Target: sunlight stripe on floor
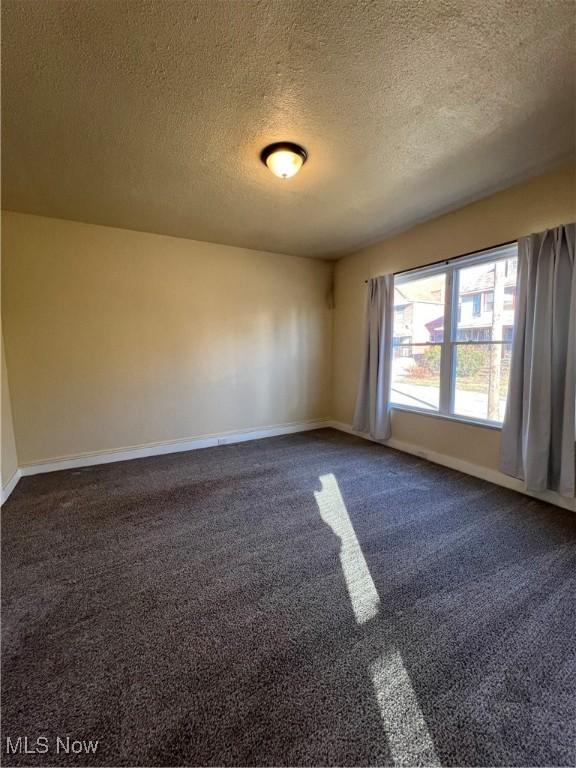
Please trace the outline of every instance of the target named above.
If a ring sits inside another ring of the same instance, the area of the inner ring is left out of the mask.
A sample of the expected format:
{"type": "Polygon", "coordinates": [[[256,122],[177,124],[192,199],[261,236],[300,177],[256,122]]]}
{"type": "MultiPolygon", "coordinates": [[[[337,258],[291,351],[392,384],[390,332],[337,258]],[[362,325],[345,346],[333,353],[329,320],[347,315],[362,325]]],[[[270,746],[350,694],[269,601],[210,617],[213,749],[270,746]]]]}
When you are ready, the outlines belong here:
{"type": "Polygon", "coordinates": [[[391,647],[371,665],[370,670],[375,692],[393,760],[395,766],[441,766],[435,752],[434,746],[409,677],[399,652],[391,647]]]}
{"type": "Polygon", "coordinates": [[[357,623],[362,624],[376,616],[379,606],[379,597],[341,495],[336,479],[332,473],[319,477],[323,489],[314,494],[322,518],[331,528],[341,541],[340,560],[346,584],[357,623]]]}
{"type": "MultiPolygon", "coordinates": [[[[370,667],[370,673],[377,701],[391,753],[395,766],[430,766],[434,768],[441,765],[436,755],[432,739],[429,733],[415,693],[399,652],[391,645],[370,667]]],[[[340,561],[350,599],[357,623],[362,624],[376,617],[379,609],[380,599],[344,502],[336,478],[332,473],[320,476],[322,489],[314,494],[322,519],[341,540],[340,561]]]]}

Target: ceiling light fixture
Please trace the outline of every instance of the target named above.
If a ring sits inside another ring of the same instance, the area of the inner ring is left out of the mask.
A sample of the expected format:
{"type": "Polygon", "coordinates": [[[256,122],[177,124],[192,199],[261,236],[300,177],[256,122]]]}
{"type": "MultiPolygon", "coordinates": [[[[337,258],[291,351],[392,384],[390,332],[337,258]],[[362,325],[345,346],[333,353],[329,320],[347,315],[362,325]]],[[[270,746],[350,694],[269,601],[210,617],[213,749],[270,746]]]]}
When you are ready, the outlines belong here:
{"type": "Polygon", "coordinates": [[[269,145],[263,149],[260,156],[262,161],[269,169],[273,174],[283,179],[289,178],[295,175],[306,161],[308,156],[306,150],[299,145],[291,142],[279,142],[269,145]]]}

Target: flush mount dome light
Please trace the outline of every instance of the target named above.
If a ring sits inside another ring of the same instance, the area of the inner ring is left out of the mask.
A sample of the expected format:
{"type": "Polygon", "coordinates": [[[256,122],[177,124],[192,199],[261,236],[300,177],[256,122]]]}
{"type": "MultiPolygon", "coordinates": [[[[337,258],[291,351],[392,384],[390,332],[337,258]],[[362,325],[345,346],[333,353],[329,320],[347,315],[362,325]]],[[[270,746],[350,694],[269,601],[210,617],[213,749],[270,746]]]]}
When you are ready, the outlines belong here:
{"type": "Polygon", "coordinates": [[[285,179],[294,176],[301,168],[308,156],[306,150],[299,145],[291,142],[279,142],[269,145],[262,150],[261,155],[261,160],[269,169],[274,174],[280,178],[285,179]]]}

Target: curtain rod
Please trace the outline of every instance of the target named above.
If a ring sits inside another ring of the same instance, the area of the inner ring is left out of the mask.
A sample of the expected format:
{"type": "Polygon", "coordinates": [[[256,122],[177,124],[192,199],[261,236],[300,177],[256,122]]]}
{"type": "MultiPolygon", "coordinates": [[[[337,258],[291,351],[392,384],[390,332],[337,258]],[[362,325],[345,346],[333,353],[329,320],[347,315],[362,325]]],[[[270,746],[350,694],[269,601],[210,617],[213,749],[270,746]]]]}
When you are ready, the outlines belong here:
{"type": "MultiPolygon", "coordinates": [[[[447,265],[456,260],[484,252],[507,246],[517,242],[517,239],[515,239],[490,246],[487,248],[483,248],[468,252],[448,259],[444,259],[408,269],[392,273],[395,276],[410,273],[408,272],[418,271],[425,268],[443,264],[447,265]]],[[[368,278],[363,282],[368,283],[368,278]]]]}

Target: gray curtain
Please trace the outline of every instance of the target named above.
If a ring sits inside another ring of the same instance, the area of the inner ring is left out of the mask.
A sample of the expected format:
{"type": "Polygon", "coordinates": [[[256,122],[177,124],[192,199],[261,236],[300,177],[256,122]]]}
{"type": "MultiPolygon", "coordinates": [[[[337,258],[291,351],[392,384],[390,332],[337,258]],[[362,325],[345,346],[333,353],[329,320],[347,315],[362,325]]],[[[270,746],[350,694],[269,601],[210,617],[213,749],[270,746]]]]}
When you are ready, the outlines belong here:
{"type": "Polygon", "coordinates": [[[554,490],[567,497],[575,496],[576,384],[576,269],[575,258],[576,224],[569,224],[524,238],[518,242],[518,276],[515,325],[507,406],[502,435],[501,469],[505,473],[524,480],[528,491],[554,490]]]}
{"type": "Polygon", "coordinates": [[[393,295],[393,275],[386,275],[368,280],[368,293],[366,307],[364,353],[358,394],[353,424],[354,429],[363,433],[368,433],[374,440],[387,440],[391,434],[389,402],[392,349],[393,295]]]}

